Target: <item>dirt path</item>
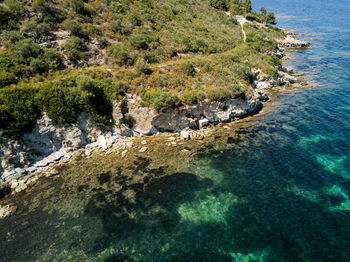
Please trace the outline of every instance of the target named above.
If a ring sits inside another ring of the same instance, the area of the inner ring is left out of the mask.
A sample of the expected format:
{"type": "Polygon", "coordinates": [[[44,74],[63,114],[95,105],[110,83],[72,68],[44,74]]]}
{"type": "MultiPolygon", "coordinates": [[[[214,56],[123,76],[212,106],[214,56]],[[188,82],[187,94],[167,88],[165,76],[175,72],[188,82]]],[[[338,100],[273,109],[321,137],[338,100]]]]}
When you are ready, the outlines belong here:
{"type": "Polygon", "coordinates": [[[241,16],[236,16],[237,21],[238,21],[241,26],[242,31],[243,35],[243,41],[246,42],[246,34],[244,30],[244,25],[247,21],[245,17],[241,16]]]}

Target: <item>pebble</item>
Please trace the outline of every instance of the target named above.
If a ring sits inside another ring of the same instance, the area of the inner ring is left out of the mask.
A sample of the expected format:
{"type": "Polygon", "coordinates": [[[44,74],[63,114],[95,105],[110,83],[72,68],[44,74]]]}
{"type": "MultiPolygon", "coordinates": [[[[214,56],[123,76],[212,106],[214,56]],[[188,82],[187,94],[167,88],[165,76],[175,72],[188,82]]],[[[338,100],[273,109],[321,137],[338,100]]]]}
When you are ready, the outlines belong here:
{"type": "Polygon", "coordinates": [[[146,145],[147,143],[146,139],[145,141],[144,139],[141,143],[142,145],[146,145]]]}
{"type": "Polygon", "coordinates": [[[122,152],[121,156],[123,159],[126,155],[128,151],[129,150],[125,150],[123,151],[122,152]]]}
{"type": "Polygon", "coordinates": [[[131,141],[129,142],[128,142],[125,144],[127,148],[129,148],[133,147],[134,143],[131,141]]]}
{"type": "Polygon", "coordinates": [[[138,151],[141,153],[146,152],[147,151],[147,147],[143,147],[138,151]]]}

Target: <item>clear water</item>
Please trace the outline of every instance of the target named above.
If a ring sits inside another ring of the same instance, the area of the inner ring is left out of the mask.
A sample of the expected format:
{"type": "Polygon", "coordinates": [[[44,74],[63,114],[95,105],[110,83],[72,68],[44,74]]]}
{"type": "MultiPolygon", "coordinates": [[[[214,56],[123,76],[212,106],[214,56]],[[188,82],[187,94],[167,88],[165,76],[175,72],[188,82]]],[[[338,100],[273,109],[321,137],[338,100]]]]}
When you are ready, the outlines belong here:
{"type": "MultiPolygon", "coordinates": [[[[218,136],[213,145],[198,152],[190,164],[178,163],[181,171],[171,172],[166,160],[161,168],[151,169],[151,160],[142,157],[127,168],[116,169],[100,181],[100,187],[87,186],[83,177],[80,183],[71,185],[67,182],[40,188],[51,193],[35,207],[25,208],[35,197],[28,199],[23,195],[23,205],[13,217],[0,222],[0,261],[350,261],[350,56],[350,1],[302,0],[254,0],[254,6],[264,6],[278,15],[279,27],[293,28],[302,33],[310,33],[319,40],[311,40],[313,48],[293,53],[287,65],[306,73],[308,79],[315,81],[315,87],[277,95],[270,110],[253,119],[248,127],[240,128],[236,137],[218,136]],[[130,173],[135,177],[142,177],[142,183],[130,183],[130,173]],[[69,190],[74,187],[80,189],[73,194],[65,194],[63,188],[69,190]]],[[[99,171],[97,167],[89,172],[92,177],[99,171]]]]}

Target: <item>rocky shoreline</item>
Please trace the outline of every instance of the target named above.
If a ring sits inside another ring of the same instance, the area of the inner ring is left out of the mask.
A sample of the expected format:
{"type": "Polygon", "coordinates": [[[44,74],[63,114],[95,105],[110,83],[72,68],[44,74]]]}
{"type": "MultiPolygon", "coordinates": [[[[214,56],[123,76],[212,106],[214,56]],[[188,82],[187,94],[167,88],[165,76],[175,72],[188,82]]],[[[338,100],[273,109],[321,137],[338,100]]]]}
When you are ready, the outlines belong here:
{"type": "MultiPolygon", "coordinates": [[[[87,114],[81,114],[76,124],[68,127],[56,126],[51,124],[51,120],[44,114],[40,119],[31,133],[24,135],[19,142],[14,142],[9,139],[5,139],[0,148],[1,163],[0,168],[0,198],[9,193],[19,193],[37,181],[40,176],[53,176],[58,174],[52,166],[56,163],[68,161],[76,154],[88,156],[95,150],[100,150],[108,154],[115,150],[121,150],[121,158],[125,157],[129,149],[134,146],[133,140],[138,137],[156,135],[166,132],[178,132],[177,139],[186,140],[194,138],[202,139],[210,132],[210,128],[204,128],[213,124],[231,122],[258,113],[263,107],[263,102],[269,99],[268,93],[269,89],[279,86],[292,85],[300,81],[293,70],[282,67],[278,77],[271,77],[258,70],[253,70],[256,79],[252,85],[253,94],[246,99],[241,98],[233,99],[222,102],[202,102],[196,105],[173,108],[159,113],[149,108],[142,107],[140,98],[131,95],[124,100],[113,104],[113,116],[115,123],[120,123],[126,114],[131,120],[130,126],[123,124],[118,124],[106,133],[93,128],[87,114]]],[[[309,43],[295,38],[293,34],[287,32],[287,37],[279,43],[280,47],[276,54],[281,58],[286,54],[284,48],[303,48],[310,47],[309,43]]],[[[1,207],[0,218],[11,214],[14,210],[9,207],[1,207]]],[[[140,154],[147,151],[147,141],[143,140],[144,145],[139,150],[140,154]]],[[[169,141],[170,145],[176,141],[169,141]]]]}

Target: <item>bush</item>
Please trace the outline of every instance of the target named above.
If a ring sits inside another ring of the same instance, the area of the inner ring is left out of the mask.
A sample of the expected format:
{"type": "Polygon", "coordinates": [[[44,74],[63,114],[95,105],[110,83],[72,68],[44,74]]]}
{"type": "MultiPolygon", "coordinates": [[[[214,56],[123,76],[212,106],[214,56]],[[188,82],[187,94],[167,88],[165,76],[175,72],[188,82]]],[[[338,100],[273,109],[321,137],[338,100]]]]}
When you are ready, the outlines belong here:
{"type": "Polygon", "coordinates": [[[131,64],[131,59],[128,54],[124,47],[118,44],[112,44],[110,48],[111,53],[117,60],[118,65],[121,66],[131,64]]]}
{"type": "Polygon", "coordinates": [[[7,135],[13,139],[19,139],[24,132],[30,132],[33,128],[40,113],[40,109],[35,97],[36,90],[27,86],[23,87],[6,89],[0,91],[0,129],[3,129],[7,135]]]}
{"type": "Polygon", "coordinates": [[[1,35],[1,40],[6,43],[6,45],[10,48],[17,42],[24,39],[24,37],[20,31],[14,30],[10,30],[12,31],[3,31],[1,35]]]}
{"type": "Polygon", "coordinates": [[[41,13],[41,18],[38,20],[49,24],[53,24],[57,22],[62,22],[60,21],[64,20],[64,16],[60,10],[52,6],[51,1],[49,0],[36,0],[35,2],[34,0],[33,7],[36,9],[41,13]]]}
{"type": "Polygon", "coordinates": [[[50,33],[50,26],[47,24],[46,23],[38,24],[36,22],[30,21],[28,22],[23,22],[21,28],[21,32],[25,35],[23,36],[30,37],[36,39],[38,39],[43,36],[48,36],[50,33]]]}
{"type": "Polygon", "coordinates": [[[24,39],[18,41],[13,45],[11,47],[12,51],[13,51],[16,58],[23,62],[27,62],[32,58],[37,58],[41,50],[39,45],[35,43],[30,39],[24,39]]]}
{"type": "Polygon", "coordinates": [[[15,0],[7,0],[2,4],[0,4],[0,29],[11,29],[18,28],[17,22],[18,20],[22,15],[24,11],[22,4],[19,1],[15,0]]]}
{"type": "Polygon", "coordinates": [[[69,31],[72,35],[76,36],[81,37],[84,35],[83,33],[81,24],[78,21],[74,20],[67,20],[69,21],[65,21],[62,26],[63,29],[69,31]]]}
{"type": "Polygon", "coordinates": [[[142,21],[140,19],[135,13],[131,12],[130,11],[127,15],[128,20],[132,25],[136,26],[140,26],[142,25],[142,21]]]}
{"type": "Polygon", "coordinates": [[[51,83],[41,86],[40,91],[38,95],[38,98],[43,109],[47,113],[48,117],[52,120],[53,124],[58,124],[67,125],[76,122],[76,116],[75,112],[77,108],[77,105],[69,89],[70,88],[55,85],[51,83]]]}
{"type": "Polygon", "coordinates": [[[229,88],[223,87],[218,87],[214,88],[208,88],[210,89],[206,90],[206,94],[207,98],[211,101],[223,101],[226,99],[230,97],[230,93],[228,89],[229,88]]]}
{"type": "Polygon", "coordinates": [[[140,49],[147,49],[149,44],[149,40],[147,36],[143,34],[133,34],[135,35],[131,35],[130,39],[129,37],[130,43],[131,43],[133,47],[140,49]]]}
{"type": "Polygon", "coordinates": [[[128,22],[123,22],[119,17],[118,19],[112,20],[109,26],[109,29],[115,33],[121,34],[124,35],[129,35],[132,31],[134,27],[132,23],[128,22]]]}
{"type": "Polygon", "coordinates": [[[146,49],[153,45],[156,46],[158,45],[159,41],[159,37],[155,35],[148,33],[137,33],[139,34],[135,34],[131,35],[129,39],[132,46],[138,49],[146,49]]]}
{"type": "Polygon", "coordinates": [[[150,68],[148,63],[142,58],[141,58],[137,59],[137,60],[135,64],[135,68],[138,73],[151,74],[152,72],[150,68]]]}
{"type": "Polygon", "coordinates": [[[180,102],[179,98],[175,95],[170,94],[169,92],[159,91],[146,91],[141,97],[142,99],[146,104],[147,105],[152,107],[158,111],[163,111],[169,108],[174,107],[180,104],[180,102]]]}
{"type": "Polygon", "coordinates": [[[66,41],[63,47],[69,59],[73,62],[78,62],[78,61],[86,58],[87,56],[87,52],[88,50],[86,45],[85,44],[84,40],[74,36],[69,40],[66,41]]]}
{"type": "Polygon", "coordinates": [[[2,70],[0,70],[0,88],[2,88],[13,83],[14,82],[16,78],[14,73],[12,73],[2,70]]]}
{"type": "Polygon", "coordinates": [[[32,60],[31,58],[30,65],[31,69],[33,73],[42,73],[46,71],[47,69],[47,65],[43,59],[37,58],[33,58],[32,60]]]}
{"type": "Polygon", "coordinates": [[[85,14],[85,11],[84,4],[83,0],[72,0],[71,3],[73,11],[79,14],[85,14]]]}
{"type": "Polygon", "coordinates": [[[110,5],[111,11],[118,14],[123,13],[124,13],[129,10],[130,10],[130,2],[129,0],[115,1],[111,0],[107,0],[107,1],[110,5]]]}
{"type": "Polygon", "coordinates": [[[14,64],[13,60],[9,57],[7,53],[0,52],[0,71],[9,71],[14,64]]]}
{"type": "Polygon", "coordinates": [[[187,75],[190,76],[194,76],[196,72],[194,65],[190,62],[186,62],[182,64],[181,63],[180,67],[183,72],[187,75]]]}
{"type": "Polygon", "coordinates": [[[76,80],[76,85],[73,89],[73,93],[78,97],[80,97],[85,109],[89,114],[92,121],[92,124],[96,127],[104,129],[108,127],[113,123],[112,114],[112,106],[105,93],[103,92],[106,90],[110,91],[114,88],[112,83],[105,82],[102,80],[96,80],[91,77],[87,75],[79,75],[76,80]]]}
{"type": "Polygon", "coordinates": [[[44,55],[45,61],[49,69],[54,70],[58,70],[63,68],[64,67],[61,56],[60,55],[56,49],[52,48],[47,48],[45,49],[44,50],[44,55]]]}
{"type": "Polygon", "coordinates": [[[122,23],[121,25],[122,21],[119,19],[117,20],[112,20],[109,25],[109,28],[112,32],[117,33],[121,33],[122,29],[122,23]]]}
{"type": "Polygon", "coordinates": [[[261,21],[261,20],[258,14],[256,14],[250,13],[252,14],[247,14],[246,17],[247,20],[252,21],[256,21],[260,23],[261,21]]]}
{"type": "Polygon", "coordinates": [[[120,83],[116,84],[111,78],[106,78],[104,79],[98,80],[96,81],[96,85],[100,90],[104,90],[103,91],[106,96],[106,98],[110,101],[114,100],[118,100],[125,96],[127,90],[127,86],[124,85],[120,83]]]}
{"type": "Polygon", "coordinates": [[[87,98],[92,97],[94,96],[95,88],[95,81],[90,76],[84,75],[80,75],[76,78],[75,83],[76,81],[76,85],[73,89],[74,92],[76,96],[81,98],[84,100],[89,99],[87,98]]]}
{"type": "Polygon", "coordinates": [[[228,0],[210,0],[210,5],[215,8],[223,10],[228,10],[228,0]]]}

